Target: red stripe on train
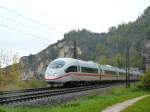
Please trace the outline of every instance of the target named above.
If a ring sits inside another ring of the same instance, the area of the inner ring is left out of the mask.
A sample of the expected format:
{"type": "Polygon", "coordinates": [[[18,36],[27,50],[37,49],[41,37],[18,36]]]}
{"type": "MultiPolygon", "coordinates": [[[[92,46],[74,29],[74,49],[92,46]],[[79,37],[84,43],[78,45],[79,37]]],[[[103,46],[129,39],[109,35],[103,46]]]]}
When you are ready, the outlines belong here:
{"type": "Polygon", "coordinates": [[[79,74],[75,73],[71,74],[69,73],[68,75],[68,73],[64,75],[56,78],[50,79],[45,79],[48,80],[55,80],[60,79],[64,77],[66,77],[70,75],[81,76],[99,76],[101,75],[93,74],[80,74],[82,73],[79,74]]]}

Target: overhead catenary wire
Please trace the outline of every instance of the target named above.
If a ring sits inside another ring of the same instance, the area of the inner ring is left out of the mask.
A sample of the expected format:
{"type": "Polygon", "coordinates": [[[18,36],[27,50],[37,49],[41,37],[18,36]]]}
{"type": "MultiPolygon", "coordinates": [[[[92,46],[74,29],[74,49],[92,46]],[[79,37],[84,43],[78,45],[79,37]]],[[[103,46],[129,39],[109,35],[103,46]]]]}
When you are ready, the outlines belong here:
{"type": "Polygon", "coordinates": [[[33,37],[36,38],[48,41],[52,41],[51,40],[41,36],[38,36],[34,34],[25,32],[21,30],[14,28],[11,27],[7,25],[1,24],[0,23],[0,27],[6,28],[10,30],[16,31],[17,32],[24,33],[25,34],[33,37]]]}
{"type": "Polygon", "coordinates": [[[63,32],[56,29],[52,28],[49,26],[45,24],[41,23],[38,21],[23,15],[15,11],[10,9],[3,6],[0,6],[0,9],[2,9],[9,12],[19,16],[31,22],[35,23],[39,25],[47,28],[58,33],[65,34],[63,32]]]}
{"type": "MultiPolygon", "coordinates": [[[[14,22],[21,25],[29,28],[35,31],[39,31],[38,32],[41,30],[38,30],[33,27],[26,25],[28,24],[23,23],[11,18],[3,16],[0,15],[0,18],[13,22],[14,22]]],[[[44,33],[51,33],[47,31],[48,32],[45,31],[41,31],[44,33]]]]}
{"type": "Polygon", "coordinates": [[[55,20],[50,16],[38,9],[33,7],[22,0],[18,0],[19,2],[25,5],[31,9],[35,11],[45,17],[52,20],[52,21],[59,22],[59,24],[60,24],[67,28],[72,29],[70,26],[66,25],[63,23],[55,19],[55,20]]]}

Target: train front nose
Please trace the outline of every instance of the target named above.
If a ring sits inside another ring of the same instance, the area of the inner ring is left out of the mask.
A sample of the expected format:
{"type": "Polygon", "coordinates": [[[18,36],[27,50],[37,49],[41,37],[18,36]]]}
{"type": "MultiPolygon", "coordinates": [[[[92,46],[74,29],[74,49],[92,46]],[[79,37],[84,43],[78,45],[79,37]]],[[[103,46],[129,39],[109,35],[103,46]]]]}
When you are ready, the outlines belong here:
{"type": "Polygon", "coordinates": [[[65,62],[61,60],[55,59],[57,60],[52,61],[47,68],[46,72],[45,73],[45,80],[52,82],[58,81],[57,80],[58,78],[63,75],[63,71],[64,71],[63,67],[65,64],[65,62]]]}
{"type": "Polygon", "coordinates": [[[60,71],[59,73],[59,70],[55,71],[57,70],[47,70],[45,74],[45,79],[48,80],[52,80],[56,79],[59,75],[60,71]]]}

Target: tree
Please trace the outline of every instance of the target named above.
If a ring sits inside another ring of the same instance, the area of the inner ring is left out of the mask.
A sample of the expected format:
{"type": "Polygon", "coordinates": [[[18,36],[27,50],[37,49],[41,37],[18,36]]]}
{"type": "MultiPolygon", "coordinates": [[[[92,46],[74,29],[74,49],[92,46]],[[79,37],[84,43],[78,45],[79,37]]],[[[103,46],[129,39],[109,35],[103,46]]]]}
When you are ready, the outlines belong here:
{"type": "Polygon", "coordinates": [[[4,70],[2,69],[3,65],[3,60],[4,58],[3,51],[4,50],[0,49],[0,91],[3,87],[4,79],[4,70]]]}
{"type": "Polygon", "coordinates": [[[0,59],[0,90],[2,87],[1,88],[3,80],[2,68],[1,57],[0,59]]]}
{"type": "Polygon", "coordinates": [[[131,66],[134,67],[141,67],[143,64],[143,58],[140,51],[136,50],[135,48],[131,48],[130,53],[130,58],[131,66]]]}
{"type": "Polygon", "coordinates": [[[122,55],[119,53],[117,53],[112,59],[112,65],[119,67],[123,67],[124,65],[124,60],[125,60],[123,55],[122,55]]]}
{"type": "Polygon", "coordinates": [[[141,83],[142,81],[142,86],[147,89],[150,89],[150,70],[148,70],[144,75],[142,78],[141,83]]]}
{"type": "Polygon", "coordinates": [[[100,58],[100,64],[106,64],[104,65],[109,64],[108,58],[104,55],[101,55],[100,58]]]}
{"type": "Polygon", "coordinates": [[[2,50],[0,50],[0,90],[3,89],[8,85],[13,85],[17,83],[20,78],[20,65],[18,63],[19,55],[17,53],[13,55],[12,54],[12,53],[7,51],[7,53],[5,50],[5,52],[2,50]]]}
{"type": "Polygon", "coordinates": [[[98,61],[97,58],[98,57],[102,56],[103,57],[102,55],[106,55],[107,53],[107,48],[102,44],[100,43],[96,45],[96,61],[98,61]]]}
{"type": "Polygon", "coordinates": [[[116,31],[116,27],[114,26],[113,26],[109,28],[109,32],[115,32],[116,31]]]}
{"type": "Polygon", "coordinates": [[[14,83],[15,83],[20,80],[20,74],[21,70],[20,67],[21,69],[20,64],[18,64],[19,55],[17,53],[13,55],[12,60],[12,65],[10,69],[10,74],[9,75],[11,79],[10,80],[14,83]]]}

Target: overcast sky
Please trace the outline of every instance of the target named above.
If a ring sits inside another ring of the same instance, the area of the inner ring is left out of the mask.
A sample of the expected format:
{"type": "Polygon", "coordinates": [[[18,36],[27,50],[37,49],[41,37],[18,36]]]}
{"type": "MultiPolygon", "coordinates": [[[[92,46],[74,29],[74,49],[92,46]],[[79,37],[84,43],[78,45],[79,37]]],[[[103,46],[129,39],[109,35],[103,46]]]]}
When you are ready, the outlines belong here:
{"type": "Polygon", "coordinates": [[[1,49],[13,52],[13,53],[18,52],[20,56],[28,55],[37,53],[48,46],[48,45],[53,43],[63,38],[63,34],[73,29],[80,29],[85,28],[91,31],[96,32],[107,32],[108,28],[112,26],[116,26],[122,23],[127,23],[130,21],[135,21],[143,12],[150,4],[150,0],[0,0],[0,49],[1,49]]]}

